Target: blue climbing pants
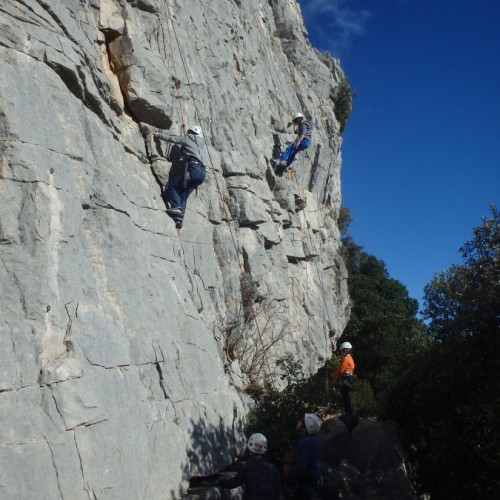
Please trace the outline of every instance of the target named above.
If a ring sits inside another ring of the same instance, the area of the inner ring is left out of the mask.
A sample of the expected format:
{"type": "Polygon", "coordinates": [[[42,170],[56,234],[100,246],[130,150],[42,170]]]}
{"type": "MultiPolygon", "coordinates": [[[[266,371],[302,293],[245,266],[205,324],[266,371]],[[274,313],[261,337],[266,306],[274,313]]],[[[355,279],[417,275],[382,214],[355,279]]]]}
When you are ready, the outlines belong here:
{"type": "Polygon", "coordinates": [[[305,138],[299,143],[296,149],[295,143],[290,144],[280,156],[280,160],[287,162],[287,167],[293,162],[297,153],[308,148],[310,145],[309,139],[305,138]]]}
{"type": "Polygon", "coordinates": [[[202,184],[206,176],[206,169],[203,164],[195,162],[186,163],[177,163],[173,165],[169,175],[169,180],[165,190],[165,201],[169,203],[171,208],[179,208],[185,213],[187,200],[190,195],[198,186],[202,184]]]}

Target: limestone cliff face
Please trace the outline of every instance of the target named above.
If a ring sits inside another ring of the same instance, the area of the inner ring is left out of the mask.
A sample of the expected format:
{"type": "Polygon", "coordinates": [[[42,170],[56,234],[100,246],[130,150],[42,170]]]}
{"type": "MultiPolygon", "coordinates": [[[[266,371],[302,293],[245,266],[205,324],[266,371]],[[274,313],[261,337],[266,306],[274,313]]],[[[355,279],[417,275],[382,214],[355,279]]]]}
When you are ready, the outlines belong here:
{"type": "Polygon", "coordinates": [[[224,0],[5,0],[0,8],[0,293],[0,496],[4,499],[161,499],[182,497],[192,476],[208,475],[229,463],[242,448],[242,427],[248,407],[245,390],[267,381],[278,383],[276,361],[290,354],[302,361],[306,371],[314,372],[329,355],[349,316],[345,268],[339,254],[339,234],[336,222],[340,203],[340,138],[334,103],[343,74],[336,60],[317,53],[308,43],[298,5],[292,0],[249,1],[224,0]],[[202,126],[210,149],[207,182],[190,198],[183,231],[177,234],[160,195],[166,174],[164,161],[149,163],[141,125],[181,132],[181,126],[195,122],[202,126]],[[298,156],[294,176],[276,177],[269,165],[274,133],[292,139],[290,120],[293,112],[302,111],[315,125],[312,148],[298,156]]]}

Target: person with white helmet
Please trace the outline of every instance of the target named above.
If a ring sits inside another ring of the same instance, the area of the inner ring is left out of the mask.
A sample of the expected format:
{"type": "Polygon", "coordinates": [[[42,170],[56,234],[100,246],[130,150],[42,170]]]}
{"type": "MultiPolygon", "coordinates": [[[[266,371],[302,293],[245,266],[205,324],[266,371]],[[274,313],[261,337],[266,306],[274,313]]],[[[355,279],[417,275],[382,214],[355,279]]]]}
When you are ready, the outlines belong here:
{"type": "Polygon", "coordinates": [[[178,157],[173,163],[169,175],[169,179],[164,194],[165,201],[168,207],[166,211],[176,224],[176,228],[181,229],[184,216],[188,197],[197,187],[203,183],[206,177],[206,148],[202,128],[198,125],[189,126],[187,133],[181,136],[171,135],[161,133],[149,132],[148,134],[160,140],[176,144],[180,146],[180,151],[178,157]]]}
{"type": "Polygon", "coordinates": [[[301,437],[295,448],[293,457],[286,457],[283,471],[287,479],[288,484],[294,489],[294,498],[306,499],[314,496],[319,481],[320,471],[320,442],[317,436],[321,426],[320,418],[315,413],[305,413],[303,417],[298,421],[296,429],[301,437]]]}
{"type": "Polygon", "coordinates": [[[267,450],[267,439],[263,434],[255,433],[248,440],[247,447],[250,453],[250,457],[243,468],[232,478],[228,479],[223,479],[218,482],[218,486],[228,489],[232,489],[243,485],[245,489],[243,500],[278,500],[282,498],[282,492],[280,475],[276,466],[268,462],[263,458],[267,450]]]}
{"type": "Polygon", "coordinates": [[[346,415],[352,415],[353,413],[350,398],[350,388],[354,382],[353,376],[355,364],[351,354],[352,346],[349,342],[343,342],[340,347],[342,358],[339,368],[335,371],[331,373],[331,377],[336,377],[341,376],[341,381],[342,399],[346,415]]]}
{"type": "Polygon", "coordinates": [[[307,149],[310,145],[312,137],[312,125],[310,121],[306,121],[302,113],[296,113],[292,120],[294,131],[297,135],[295,141],[290,144],[280,156],[277,162],[272,159],[272,163],[277,173],[287,170],[295,159],[296,154],[301,151],[307,149]]]}

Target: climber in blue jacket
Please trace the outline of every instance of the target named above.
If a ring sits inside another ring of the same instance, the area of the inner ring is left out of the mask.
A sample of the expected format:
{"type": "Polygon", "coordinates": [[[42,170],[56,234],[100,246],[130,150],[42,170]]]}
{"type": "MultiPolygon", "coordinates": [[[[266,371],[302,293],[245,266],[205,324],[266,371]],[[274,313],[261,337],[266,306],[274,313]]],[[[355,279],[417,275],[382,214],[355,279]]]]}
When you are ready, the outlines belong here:
{"type": "Polygon", "coordinates": [[[315,414],[311,413],[305,413],[304,417],[298,421],[296,429],[301,437],[294,450],[294,456],[285,458],[285,463],[283,471],[287,479],[288,484],[295,490],[294,498],[301,499],[308,499],[313,497],[316,491],[318,485],[320,474],[320,442],[316,435],[319,431],[321,425],[319,417],[315,414]]]}

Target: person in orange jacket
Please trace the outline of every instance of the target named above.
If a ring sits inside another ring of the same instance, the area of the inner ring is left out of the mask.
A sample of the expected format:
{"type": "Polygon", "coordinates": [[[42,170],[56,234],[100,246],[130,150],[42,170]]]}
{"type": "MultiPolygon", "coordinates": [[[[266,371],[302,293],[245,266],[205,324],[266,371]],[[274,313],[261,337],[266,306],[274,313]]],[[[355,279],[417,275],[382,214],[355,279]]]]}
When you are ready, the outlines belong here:
{"type": "Polygon", "coordinates": [[[340,345],[340,349],[342,356],[342,360],[338,369],[330,374],[333,377],[341,376],[342,382],[341,388],[342,390],[342,399],[346,415],[352,415],[353,413],[350,398],[350,388],[354,381],[353,376],[355,365],[354,361],[351,355],[352,346],[349,342],[345,342],[340,345]]]}

